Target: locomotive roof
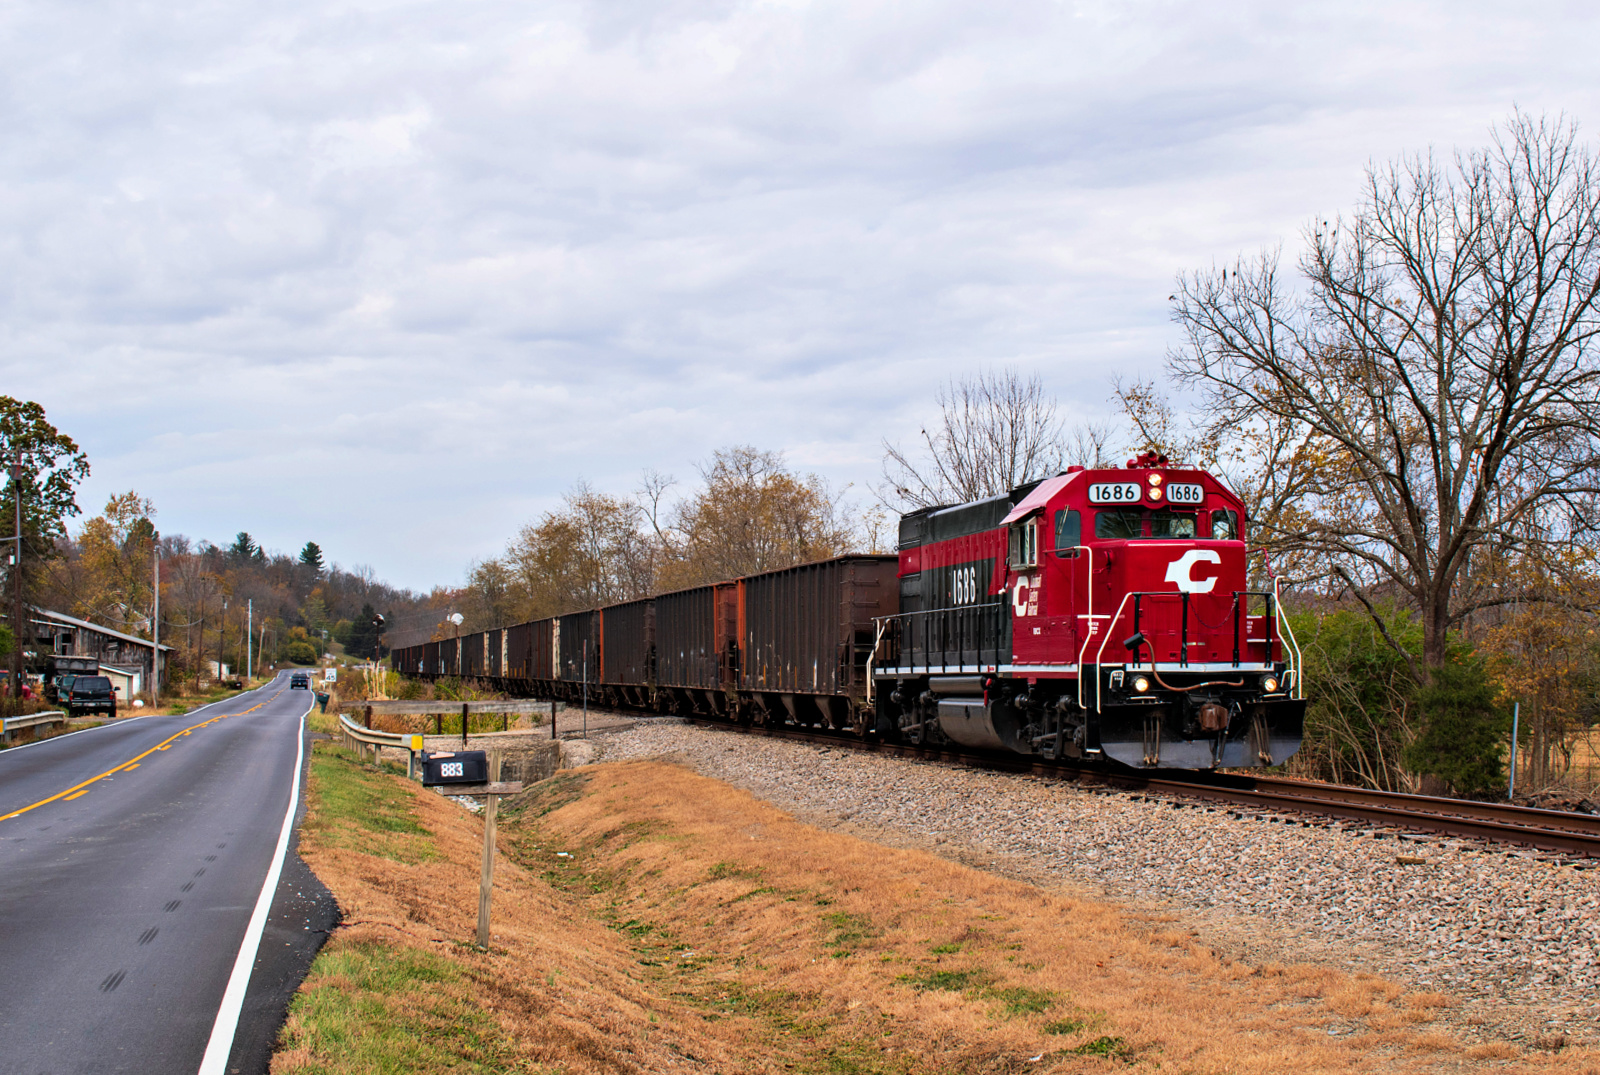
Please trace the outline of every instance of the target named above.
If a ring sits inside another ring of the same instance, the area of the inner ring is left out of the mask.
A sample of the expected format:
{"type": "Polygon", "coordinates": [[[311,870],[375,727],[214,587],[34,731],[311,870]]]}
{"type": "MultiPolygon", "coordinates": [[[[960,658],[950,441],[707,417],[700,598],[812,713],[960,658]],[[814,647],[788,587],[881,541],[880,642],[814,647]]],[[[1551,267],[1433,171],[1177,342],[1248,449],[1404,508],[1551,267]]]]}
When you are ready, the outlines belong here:
{"type": "Polygon", "coordinates": [[[899,548],[904,549],[970,535],[997,528],[1015,503],[1021,500],[1040,483],[1035,481],[1020,486],[1006,494],[956,505],[941,505],[920,509],[901,517],[899,548]]]}
{"type": "MultiPolygon", "coordinates": [[[[1041,479],[1019,486],[1007,494],[956,505],[940,505],[919,509],[901,516],[899,548],[903,550],[980,533],[998,528],[1039,508],[1069,480],[1079,474],[1129,476],[1124,480],[1140,480],[1134,476],[1150,470],[1206,473],[1200,467],[1167,465],[1135,466],[1131,460],[1127,468],[1103,467],[1093,468],[1073,467],[1049,478],[1041,479]]],[[[1207,474],[1209,479],[1225,490],[1215,476],[1207,474]]]]}

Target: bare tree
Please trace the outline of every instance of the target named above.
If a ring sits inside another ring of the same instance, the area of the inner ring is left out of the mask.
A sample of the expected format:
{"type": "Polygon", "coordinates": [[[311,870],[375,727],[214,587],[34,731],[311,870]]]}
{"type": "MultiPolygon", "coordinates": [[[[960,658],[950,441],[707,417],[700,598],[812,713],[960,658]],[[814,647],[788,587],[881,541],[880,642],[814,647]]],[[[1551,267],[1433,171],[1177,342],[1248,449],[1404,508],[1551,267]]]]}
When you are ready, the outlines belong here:
{"type": "Polygon", "coordinates": [[[988,371],[948,384],[939,390],[940,423],[936,431],[921,430],[923,458],[915,460],[899,446],[885,441],[884,484],[878,495],[890,505],[920,507],[969,501],[1005,493],[1020,485],[1055,473],[1062,468],[1065,451],[1056,406],[1037,375],[1025,378],[1010,369],[1002,371],[988,371]]]}
{"type": "Polygon", "coordinates": [[[764,451],[747,445],[719,449],[700,469],[704,487],[674,508],[669,564],[663,573],[664,584],[676,587],[726,579],[839,555],[848,549],[852,534],[843,514],[841,495],[817,475],[801,475],[790,470],[780,452],[764,451]]]}
{"type": "Polygon", "coordinates": [[[1570,123],[1517,115],[1481,151],[1460,155],[1446,168],[1428,154],[1369,169],[1362,200],[1351,220],[1316,223],[1306,231],[1302,290],[1286,287],[1275,254],[1180,278],[1174,311],[1189,340],[1171,359],[1179,381],[1204,389],[1213,437],[1259,437],[1302,462],[1276,519],[1257,520],[1276,529],[1275,539],[1328,559],[1398,650],[1373,597],[1393,595],[1414,606],[1424,626],[1420,680],[1445,663],[1447,632],[1473,611],[1509,600],[1502,591],[1478,582],[1474,561],[1509,552],[1537,556],[1587,530],[1600,462],[1600,373],[1595,360],[1596,301],[1600,293],[1600,172],[1570,123]]]}
{"type": "Polygon", "coordinates": [[[1063,459],[1067,463],[1094,469],[1116,466],[1111,442],[1114,432],[1112,424],[1103,422],[1090,422],[1075,427],[1064,445],[1063,459]]]}

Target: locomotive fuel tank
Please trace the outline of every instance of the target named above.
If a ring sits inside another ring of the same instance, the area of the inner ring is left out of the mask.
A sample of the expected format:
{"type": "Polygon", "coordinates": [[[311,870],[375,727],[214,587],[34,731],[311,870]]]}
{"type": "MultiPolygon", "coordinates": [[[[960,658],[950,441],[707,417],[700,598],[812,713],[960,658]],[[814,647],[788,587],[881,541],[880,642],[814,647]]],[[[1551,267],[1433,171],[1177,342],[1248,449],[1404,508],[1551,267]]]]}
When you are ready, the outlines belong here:
{"type": "Polygon", "coordinates": [[[1016,709],[1001,701],[987,702],[982,696],[972,697],[939,697],[937,704],[939,730],[951,741],[970,748],[1018,751],[1025,721],[1016,709]]]}

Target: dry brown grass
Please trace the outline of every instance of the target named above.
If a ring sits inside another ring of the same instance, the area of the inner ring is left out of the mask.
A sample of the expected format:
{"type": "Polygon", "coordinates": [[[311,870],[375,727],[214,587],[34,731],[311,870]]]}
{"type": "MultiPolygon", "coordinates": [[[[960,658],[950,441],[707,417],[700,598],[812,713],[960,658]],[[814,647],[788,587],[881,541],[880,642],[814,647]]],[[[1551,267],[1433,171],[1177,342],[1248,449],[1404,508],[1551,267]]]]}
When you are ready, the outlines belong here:
{"type": "MultiPolygon", "coordinates": [[[[1409,993],[1383,979],[1315,966],[1253,966],[1220,957],[1165,915],[1145,916],[961,866],[930,854],[881,846],[807,826],[745,793],[668,764],[638,761],[562,773],[508,806],[496,892],[494,951],[479,954],[459,944],[472,932],[480,824],[447,801],[406,785],[417,822],[433,834],[438,857],[411,865],[375,843],[372,854],[348,851],[349,840],[311,839],[305,853],[313,868],[337,893],[348,918],[329,948],[378,943],[444,953],[464,966],[523,1063],[571,1073],[696,1070],[736,1073],[1108,1072],[1259,1073],[1579,1070],[1597,1065],[1593,1052],[1527,1053],[1507,1043],[1470,1044],[1431,1024],[1446,995],[1409,993]]],[[[342,1070],[303,1050],[276,1059],[277,1072],[342,1070]]]]}

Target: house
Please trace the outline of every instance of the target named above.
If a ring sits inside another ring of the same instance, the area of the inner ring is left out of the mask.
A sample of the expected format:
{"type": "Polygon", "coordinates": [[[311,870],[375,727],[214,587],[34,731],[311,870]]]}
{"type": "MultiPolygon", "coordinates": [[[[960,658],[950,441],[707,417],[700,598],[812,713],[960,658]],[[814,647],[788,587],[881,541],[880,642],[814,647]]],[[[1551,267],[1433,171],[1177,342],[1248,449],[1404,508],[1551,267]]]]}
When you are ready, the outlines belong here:
{"type": "Polygon", "coordinates": [[[116,692],[119,704],[127,703],[141,695],[143,691],[144,674],[142,669],[135,667],[123,667],[102,663],[99,672],[110,679],[116,692]]]}
{"type": "Polygon", "coordinates": [[[158,647],[150,641],[58,612],[34,608],[30,610],[31,644],[24,644],[30,666],[41,672],[50,655],[88,656],[99,659],[103,673],[113,678],[113,685],[126,688],[118,698],[129,701],[148,688],[157,674],[162,690],[166,687],[166,656],[173,648],[164,644],[158,647]]]}

